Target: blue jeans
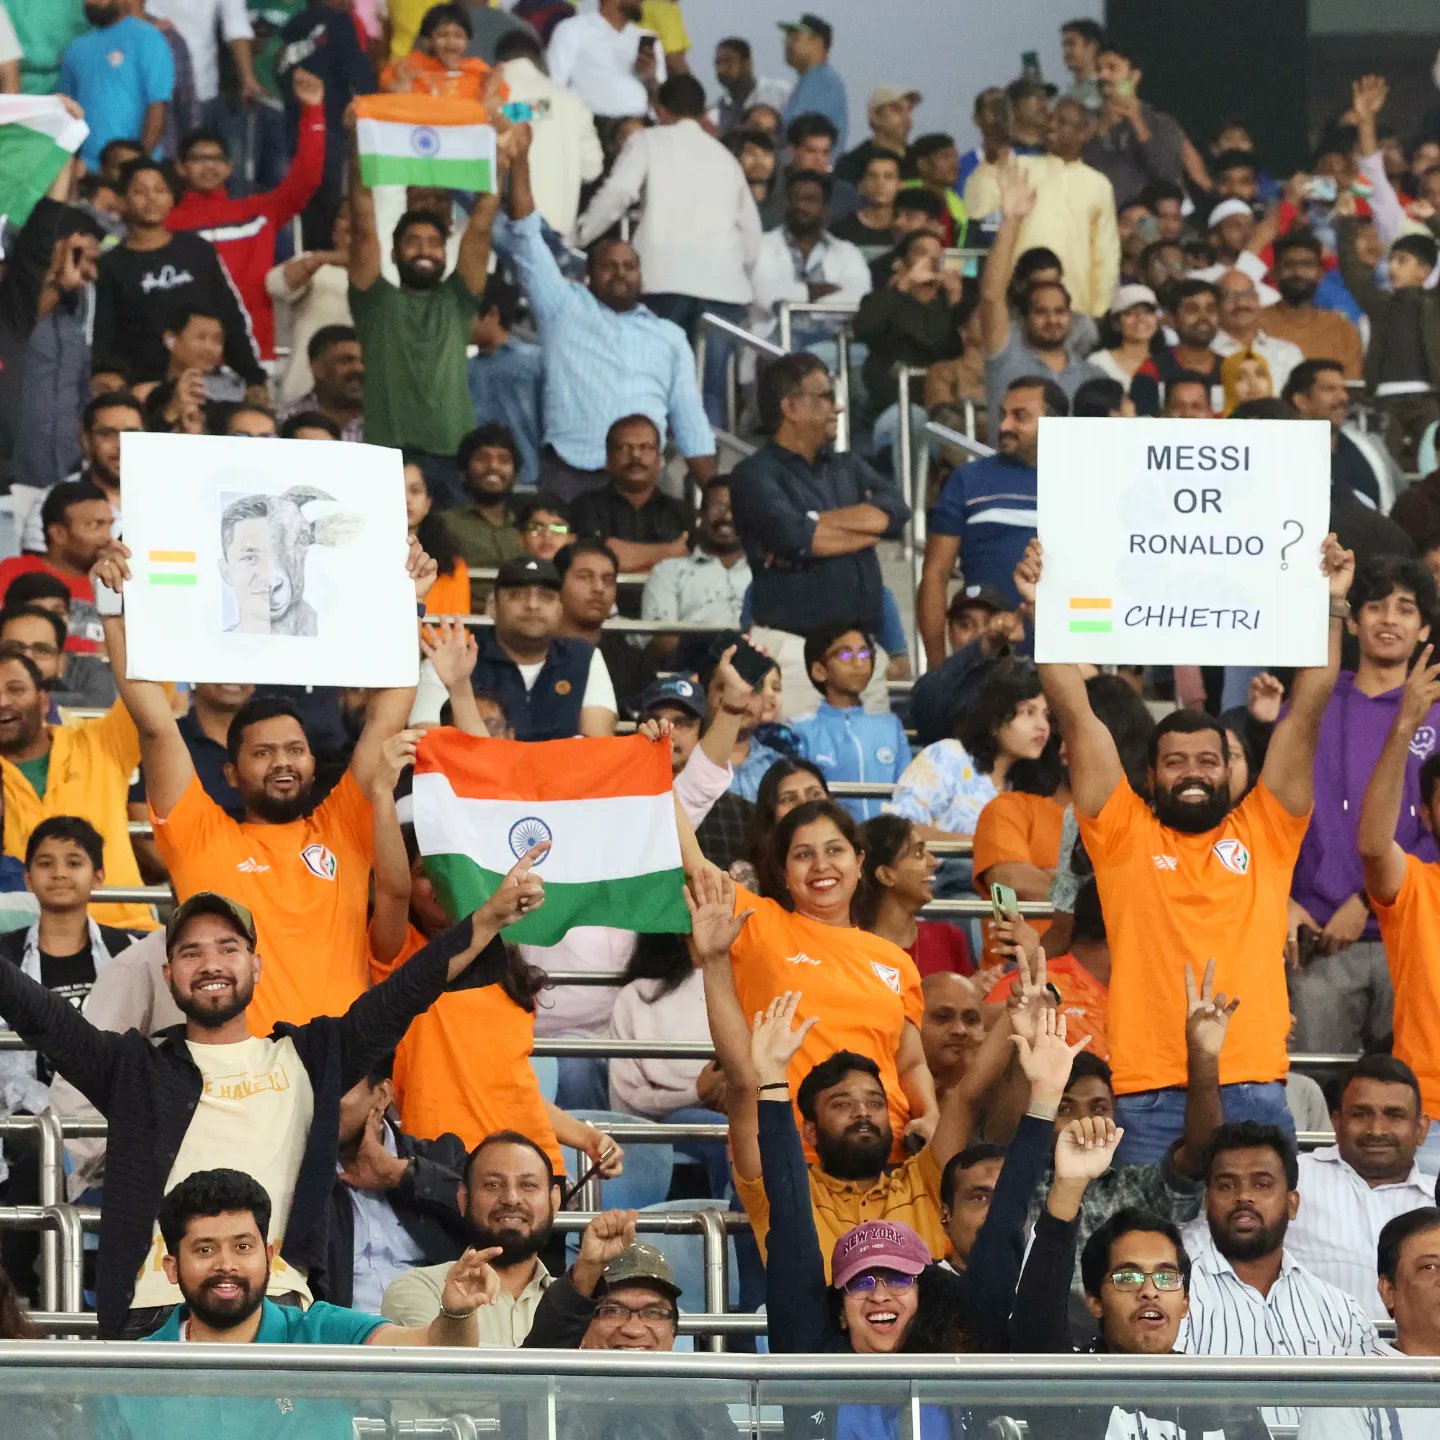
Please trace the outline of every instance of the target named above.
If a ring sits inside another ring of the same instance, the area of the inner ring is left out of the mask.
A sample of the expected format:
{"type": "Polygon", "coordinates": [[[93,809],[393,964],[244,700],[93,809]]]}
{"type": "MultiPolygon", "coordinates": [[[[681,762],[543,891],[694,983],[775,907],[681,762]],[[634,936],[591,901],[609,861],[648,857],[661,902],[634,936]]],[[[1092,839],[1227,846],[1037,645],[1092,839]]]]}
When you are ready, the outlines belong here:
{"type": "MultiPolygon", "coordinates": [[[[701,1141],[675,1142],[676,1160],[682,1159],[702,1165],[707,1178],[709,1197],[724,1203],[730,1193],[730,1168],[726,1144],[723,1140],[711,1142],[701,1141]]],[[[722,1124],[726,1122],[726,1116],[702,1106],[680,1108],[662,1118],[664,1124],[722,1124]]]]}
{"type": "MultiPolygon", "coordinates": [[[[739,326],[744,323],[746,308],[741,304],[715,301],[674,293],[658,293],[645,296],[645,304],[656,314],[680,326],[693,346],[697,343],[702,332],[700,321],[703,314],[708,312],[739,326]]],[[[726,372],[728,359],[736,347],[731,337],[705,329],[706,355],[701,388],[705,411],[712,426],[724,427],[726,423],[726,372]]]]}
{"type": "Polygon", "coordinates": [[[559,1108],[568,1112],[579,1110],[606,1110],[610,1108],[608,1061],[601,1056],[565,1056],[558,1059],[558,1076],[555,1103],[559,1108]]]}
{"type": "MultiPolygon", "coordinates": [[[[1183,1132],[1186,1089],[1177,1087],[1116,1096],[1115,1120],[1125,1131],[1114,1161],[1119,1165],[1147,1165],[1159,1161],[1183,1132]]],[[[1221,1086],[1222,1113],[1226,1122],[1253,1120],[1279,1127],[1294,1144],[1296,1133],[1281,1081],[1261,1083],[1245,1082],[1221,1086]]]]}

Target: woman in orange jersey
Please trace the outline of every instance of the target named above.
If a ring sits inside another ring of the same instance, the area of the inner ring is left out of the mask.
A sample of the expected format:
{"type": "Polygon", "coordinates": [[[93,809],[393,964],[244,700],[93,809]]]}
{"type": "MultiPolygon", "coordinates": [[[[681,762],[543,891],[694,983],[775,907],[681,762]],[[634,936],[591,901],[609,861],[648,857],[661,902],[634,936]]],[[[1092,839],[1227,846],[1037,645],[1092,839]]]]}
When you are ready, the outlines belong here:
{"type": "Polygon", "coordinates": [[[746,1015],[764,1011],[775,997],[800,987],[805,993],[807,1011],[818,1019],[791,1063],[792,1092],[813,1067],[842,1049],[856,1052],[877,1062],[887,1097],[896,1159],[904,1155],[903,1137],[913,1134],[928,1142],[936,1123],[936,1093],[925,1061],[919,1027],[923,1009],[919,973],[909,955],[894,943],[854,926],[851,909],[860,882],[863,857],[854,820],[844,808],[827,799],[804,802],[784,816],[773,833],[769,868],[784,888],[784,898],[774,901],[737,886],[737,911],[748,912],[748,920],[731,949],[736,988],[746,1015]]]}
{"type": "Polygon", "coordinates": [[[436,512],[424,473],[418,465],[408,463],[403,466],[407,524],[410,533],[436,562],[437,578],[426,600],[426,617],[470,614],[471,595],[468,569],[447,529],[436,512]]]}
{"type": "MultiPolygon", "coordinates": [[[[546,984],[544,973],[524,962],[515,947],[509,947],[509,972],[499,985],[451,989],[413,1023],[397,1051],[393,1077],[405,1133],[427,1139],[453,1132],[472,1148],[496,1130],[515,1130],[537,1143],[546,1153],[556,1174],[565,1174],[561,1145],[581,1151],[599,1164],[601,1178],[614,1178],[623,1169],[623,1151],[616,1141],[565,1113],[543,1096],[529,1056],[533,1048],[536,997],[546,984]]],[[[400,826],[393,793],[399,774],[415,757],[417,732],[405,730],[386,743],[384,772],[372,791],[375,830],[374,907],[370,928],[372,980],[378,982],[451,923],[424,872],[411,827],[400,826]]],[[[454,724],[472,734],[487,735],[477,708],[455,702],[454,724]]]]}
{"type": "Polygon", "coordinates": [[[445,2],[428,9],[421,23],[416,46],[409,54],[389,63],[380,75],[380,88],[387,93],[413,94],[484,101],[488,107],[504,100],[509,93],[498,71],[466,53],[473,35],[473,26],[463,5],[445,2]]]}

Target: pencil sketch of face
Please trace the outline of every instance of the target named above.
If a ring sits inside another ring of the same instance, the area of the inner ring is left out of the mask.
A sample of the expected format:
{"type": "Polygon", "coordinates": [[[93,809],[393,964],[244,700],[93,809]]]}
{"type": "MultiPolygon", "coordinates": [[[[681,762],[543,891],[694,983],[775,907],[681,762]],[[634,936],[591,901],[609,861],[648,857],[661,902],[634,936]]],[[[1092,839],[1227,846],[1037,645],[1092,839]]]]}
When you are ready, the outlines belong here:
{"type": "Polygon", "coordinates": [[[271,544],[272,531],[267,496],[251,495],[236,501],[226,508],[222,521],[222,544],[221,575],[234,595],[239,620],[228,628],[232,633],[271,634],[273,579],[276,571],[271,544]]]}

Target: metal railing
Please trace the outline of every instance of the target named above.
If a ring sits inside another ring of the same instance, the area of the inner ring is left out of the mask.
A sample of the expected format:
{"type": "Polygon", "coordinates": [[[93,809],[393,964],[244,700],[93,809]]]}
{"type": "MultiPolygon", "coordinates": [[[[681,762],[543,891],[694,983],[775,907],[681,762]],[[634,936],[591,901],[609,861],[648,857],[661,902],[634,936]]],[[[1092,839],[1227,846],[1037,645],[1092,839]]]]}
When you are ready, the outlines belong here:
{"type": "MultiPolygon", "coordinates": [[[[648,577],[646,573],[622,573],[616,576],[616,584],[623,588],[642,588],[648,577]]],[[[500,572],[494,567],[482,567],[470,566],[467,572],[471,581],[494,582],[500,572]]]]}
{"type": "Polygon", "coordinates": [[[725,431],[716,431],[717,443],[723,443],[733,449],[746,444],[739,437],[739,351],[734,346],[746,348],[768,359],[780,358],[787,352],[773,342],[756,335],[733,322],[706,311],[702,315],[695,349],[698,382],[703,386],[710,334],[723,335],[735,342],[727,352],[725,388],[725,431]]]}
{"type": "MultiPolygon", "coordinates": [[[[851,439],[850,390],[850,354],[851,336],[848,328],[841,326],[832,337],[836,346],[836,362],[833,379],[836,393],[837,419],[837,433],[833,448],[838,453],[849,452],[851,439]]],[[[793,351],[794,316],[825,315],[853,319],[859,308],[852,303],[831,301],[799,301],[781,300],[777,307],[779,343],[785,353],[793,351]]]]}

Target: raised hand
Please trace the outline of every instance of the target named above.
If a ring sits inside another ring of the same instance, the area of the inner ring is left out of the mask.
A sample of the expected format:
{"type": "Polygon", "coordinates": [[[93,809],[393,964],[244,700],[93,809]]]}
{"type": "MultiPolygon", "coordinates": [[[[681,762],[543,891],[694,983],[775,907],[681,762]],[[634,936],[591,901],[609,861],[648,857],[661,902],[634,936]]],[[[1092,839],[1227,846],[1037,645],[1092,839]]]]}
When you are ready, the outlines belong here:
{"type": "Polygon", "coordinates": [[[434,559],[428,555],[415,537],[409,537],[406,565],[407,573],[414,583],[417,604],[423,604],[438,577],[438,568],[434,559]]]}
{"type": "Polygon", "coordinates": [[[1285,693],[1283,684],[1274,676],[1265,671],[1253,677],[1248,688],[1246,704],[1247,711],[1258,723],[1273,724],[1278,720],[1285,693]]]}
{"type": "Polygon", "coordinates": [[[472,632],[458,619],[447,617],[428,621],[421,631],[420,643],[422,655],[431,661],[437,676],[448,691],[468,682],[473,671],[478,652],[478,645],[472,632]]]}
{"type": "Polygon", "coordinates": [[[1055,1005],[1054,996],[1047,986],[1046,955],[1037,945],[1033,950],[1015,949],[1014,953],[1017,969],[1006,1003],[1013,1035],[1020,1037],[1032,1044],[1042,1029],[1044,1017],[1053,1013],[1055,1005]]]}
{"type": "Polygon", "coordinates": [[[1330,598],[1334,601],[1346,600],[1355,572],[1355,557],[1353,552],[1341,546],[1334,534],[1330,532],[1322,543],[1321,570],[1328,580],[1330,598]]]}
{"type": "Polygon", "coordinates": [[[606,1210],[598,1214],[583,1231],[577,1258],[577,1264],[593,1267],[596,1272],[603,1271],[604,1267],[635,1243],[638,1211],[630,1210],[606,1210]]]}
{"type": "Polygon", "coordinates": [[[660,718],[651,718],[641,722],[636,726],[637,733],[642,735],[652,743],[658,743],[669,738],[672,728],[671,723],[668,719],[660,718]]]}
{"type": "Polygon", "coordinates": [[[1000,173],[1002,219],[1024,220],[1033,210],[1038,196],[1018,164],[1012,160],[1000,173]]]}
{"type": "Polygon", "coordinates": [[[1022,1071],[1030,1082],[1032,1101],[1058,1105],[1067,1085],[1074,1056],[1080,1052],[1091,1038],[1088,1034],[1072,1046],[1066,1042],[1066,1016],[1047,1009],[1043,1014],[1033,1042],[1021,1034],[1012,1034],[1011,1039],[1017,1050],[1022,1071]]]}
{"type": "Polygon", "coordinates": [[[1440,664],[1433,663],[1435,644],[1426,644],[1407,677],[1402,695],[1401,714],[1404,724],[1411,728],[1418,727],[1435,704],[1440,702],[1440,664]]]}
{"type": "Polygon", "coordinates": [[[698,963],[728,959],[730,950],[754,910],[735,914],[735,883],[728,875],[707,867],[697,872],[685,889],[685,898],[692,925],[689,943],[692,957],[698,963]]]}
{"type": "Polygon", "coordinates": [[[1352,84],[1352,107],[1358,118],[1373,120],[1384,106],[1388,97],[1388,82],[1383,76],[1376,74],[1369,74],[1361,77],[1352,84]]]}
{"type": "Polygon", "coordinates": [[[381,746],[381,761],[371,787],[375,794],[392,794],[398,784],[403,770],[415,762],[418,746],[423,732],[417,729],[404,729],[387,738],[381,746]]]}
{"type": "Polygon", "coordinates": [[[301,106],[317,105],[323,103],[325,92],[324,82],[320,77],[302,67],[297,67],[292,74],[292,88],[296,99],[301,106]]]}
{"type": "Polygon", "coordinates": [[[1187,1002],[1186,1037],[1191,1053],[1218,1060],[1224,1042],[1230,1020],[1239,1004],[1238,998],[1228,1000],[1223,993],[1216,994],[1214,987],[1216,961],[1212,956],[1207,962],[1201,984],[1197,990],[1193,969],[1187,964],[1185,972],[1187,1002]]]}
{"type": "Polygon", "coordinates": [[[1018,958],[1022,953],[1033,963],[1033,957],[1038,956],[1043,978],[1045,959],[1041,947],[1041,938],[1039,932],[1018,914],[1009,914],[1005,920],[991,921],[991,934],[995,950],[1002,955],[1018,958]]]}
{"type": "Polygon", "coordinates": [[[755,1015],[752,1030],[751,1055],[760,1086],[786,1081],[789,1064],[818,1020],[815,1015],[802,1022],[797,1030],[791,1028],[802,992],[786,992],[771,1001],[767,1009],[755,1015]]]}
{"type": "Polygon", "coordinates": [[[753,687],[740,676],[733,663],[737,647],[732,645],[724,651],[717,665],[715,675],[721,682],[720,707],[724,709],[735,711],[745,707],[754,693],[753,687]]]}
{"type": "Polygon", "coordinates": [[[476,922],[497,932],[538,909],[544,902],[543,880],[532,872],[532,867],[550,850],[551,841],[544,840],[531,847],[507,874],[493,895],[476,914],[476,922]]]}
{"type": "Polygon", "coordinates": [[[441,1309],[455,1315],[470,1312],[493,1303],[501,1293],[501,1281],[490,1262],[503,1253],[501,1246],[481,1250],[467,1249],[449,1270],[441,1297],[441,1309]]]}
{"type": "Polygon", "coordinates": [[[1070,1122],[1057,1136],[1054,1158],[1054,1172],[1057,1181],[1093,1181],[1105,1173],[1111,1166],[1116,1148],[1124,1133],[1111,1117],[1088,1116],[1070,1122]]]}
{"type": "Polygon", "coordinates": [[[1022,601],[1033,609],[1035,604],[1037,587],[1042,575],[1043,567],[1043,548],[1038,538],[1032,538],[1028,543],[1025,552],[1013,573],[1014,582],[1022,601]]]}

